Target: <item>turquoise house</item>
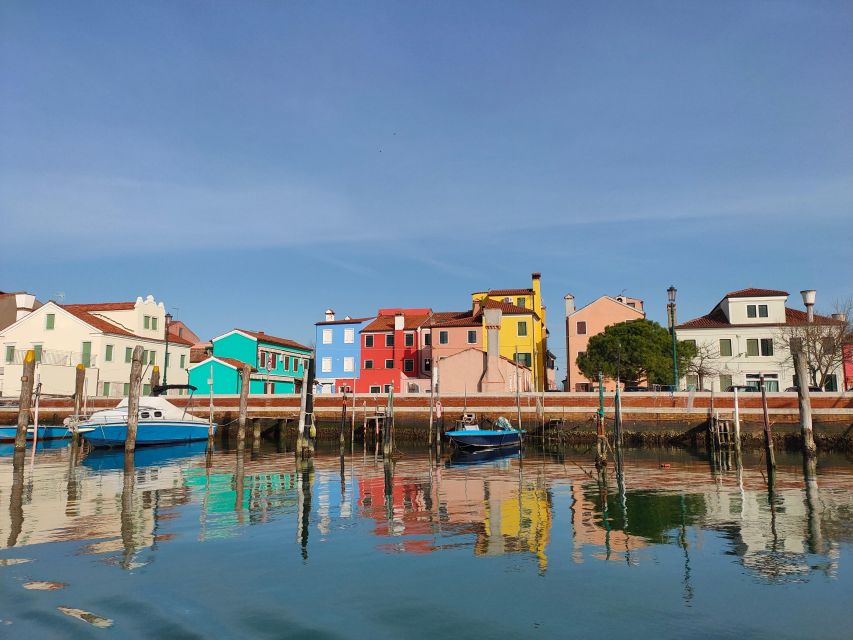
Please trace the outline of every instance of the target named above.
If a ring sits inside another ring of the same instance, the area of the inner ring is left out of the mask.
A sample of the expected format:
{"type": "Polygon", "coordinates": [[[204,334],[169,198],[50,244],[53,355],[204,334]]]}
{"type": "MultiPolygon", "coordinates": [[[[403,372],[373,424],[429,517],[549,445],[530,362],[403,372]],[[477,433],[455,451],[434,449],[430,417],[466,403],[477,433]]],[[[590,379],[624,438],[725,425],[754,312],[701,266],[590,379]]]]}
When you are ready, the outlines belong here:
{"type": "Polygon", "coordinates": [[[253,331],[235,329],[213,339],[211,354],[202,361],[191,365],[189,369],[189,384],[197,388],[196,394],[206,395],[210,394],[211,380],[214,395],[240,394],[241,381],[240,372],[246,363],[251,367],[250,380],[250,395],[275,395],[301,393],[302,376],[309,361],[313,356],[313,349],[291,340],[253,331]]]}

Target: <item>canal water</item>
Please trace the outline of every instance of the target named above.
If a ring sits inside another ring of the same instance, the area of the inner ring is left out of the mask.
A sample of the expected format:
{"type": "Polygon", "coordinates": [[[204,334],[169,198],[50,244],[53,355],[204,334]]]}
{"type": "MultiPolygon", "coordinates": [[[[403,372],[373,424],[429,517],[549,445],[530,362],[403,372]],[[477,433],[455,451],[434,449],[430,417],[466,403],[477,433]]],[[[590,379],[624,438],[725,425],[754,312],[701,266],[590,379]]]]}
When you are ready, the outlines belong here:
{"type": "Polygon", "coordinates": [[[853,464],[839,453],[820,456],[816,485],[807,492],[799,456],[780,453],[773,492],[768,491],[763,461],[757,453],[746,455],[742,472],[681,449],[628,450],[624,476],[596,473],[589,450],[567,450],[559,455],[528,450],[522,461],[517,454],[433,460],[421,450],[403,450],[392,466],[359,446],[341,461],[336,452],[319,453],[311,467],[298,468],[293,455],[266,445],[254,453],[218,450],[207,456],[204,444],[137,450],[135,469],[125,475],[122,453],[75,451],[65,444],[39,449],[15,475],[10,451],[0,451],[0,638],[559,638],[594,635],[609,638],[850,638],[853,619],[853,464]]]}

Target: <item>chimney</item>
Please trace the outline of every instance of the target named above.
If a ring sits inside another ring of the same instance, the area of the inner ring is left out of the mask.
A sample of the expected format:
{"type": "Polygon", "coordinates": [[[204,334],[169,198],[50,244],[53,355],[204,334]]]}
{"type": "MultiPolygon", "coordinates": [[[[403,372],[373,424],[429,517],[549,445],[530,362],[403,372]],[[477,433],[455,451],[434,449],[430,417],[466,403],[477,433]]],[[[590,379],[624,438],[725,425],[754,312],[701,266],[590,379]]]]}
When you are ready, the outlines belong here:
{"type": "Polygon", "coordinates": [[[541,278],[541,273],[537,272],[533,272],[532,275],[532,280],[540,280],[541,278]]]}
{"type": "Polygon", "coordinates": [[[833,313],[831,317],[832,317],[832,319],[842,323],[846,322],[847,318],[846,314],[844,313],[833,313]]]}
{"type": "Polygon", "coordinates": [[[574,297],[572,294],[566,294],[564,298],[565,302],[565,314],[567,317],[576,311],[574,297]]]}
{"type": "Polygon", "coordinates": [[[404,329],[405,323],[405,318],[403,313],[399,312],[395,314],[394,329],[396,331],[400,331],[404,329]]]}
{"type": "Polygon", "coordinates": [[[499,367],[500,359],[500,344],[499,333],[502,317],[502,311],[498,308],[486,308],[484,312],[485,324],[485,328],[487,336],[487,350],[485,380],[483,387],[483,391],[504,391],[504,382],[500,373],[499,367]]]}
{"type": "Polygon", "coordinates": [[[807,313],[807,323],[813,323],[814,319],[814,306],[816,298],[816,290],[803,290],[801,293],[807,313]]]}
{"type": "Polygon", "coordinates": [[[325,320],[326,322],[330,322],[335,320],[335,313],[333,309],[327,309],[325,312],[325,320]]]}

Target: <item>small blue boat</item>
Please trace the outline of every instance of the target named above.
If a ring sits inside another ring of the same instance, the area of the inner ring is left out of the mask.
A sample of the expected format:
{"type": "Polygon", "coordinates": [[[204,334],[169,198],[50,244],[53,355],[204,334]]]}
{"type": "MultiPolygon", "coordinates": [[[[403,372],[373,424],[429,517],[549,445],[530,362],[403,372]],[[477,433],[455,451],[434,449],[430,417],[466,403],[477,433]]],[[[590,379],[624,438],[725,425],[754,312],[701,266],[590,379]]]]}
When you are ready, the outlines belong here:
{"type": "MultiPolygon", "coordinates": [[[[67,426],[63,425],[56,426],[44,425],[39,425],[38,430],[38,441],[44,440],[63,439],[71,436],[71,432],[67,426]]],[[[0,442],[5,441],[15,441],[17,426],[9,426],[7,427],[0,427],[0,442]]],[[[27,440],[32,442],[34,434],[34,427],[30,426],[27,430],[27,440]]]]}
{"type": "MultiPolygon", "coordinates": [[[[208,421],[193,416],[184,409],[180,409],[159,395],[167,387],[158,387],[152,395],[140,398],[136,440],[136,446],[172,444],[207,440],[210,426],[208,421]]],[[[124,445],[127,437],[127,423],[128,401],[125,397],[116,408],[96,412],[87,420],[79,424],[78,428],[83,437],[95,447],[115,447],[124,445]]],[[[169,385],[169,388],[188,388],[194,391],[195,387],[187,385],[169,385]]],[[[214,434],[217,425],[212,424],[214,434]]]]}
{"type": "MultiPolygon", "coordinates": [[[[202,441],[185,443],[146,447],[136,452],[134,462],[135,468],[165,466],[183,460],[204,455],[207,450],[207,441],[202,441]]],[[[119,470],[124,469],[125,457],[123,450],[100,448],[89,453],[81,463],[86,466],[98,471],[119,470]]]]}
{"type": "Polygon", "coordinates": [[[498,418],[491,429],[482,429],[474,419],[472,414],[465,414],[462,419],[458,421],[455,430],[444,433],[449,441],[456,446],[463,449],[481,449],[511,447],[516,447],[520,445],[523,431],[513,428],[510,422],[504,417],[498,418]]]}

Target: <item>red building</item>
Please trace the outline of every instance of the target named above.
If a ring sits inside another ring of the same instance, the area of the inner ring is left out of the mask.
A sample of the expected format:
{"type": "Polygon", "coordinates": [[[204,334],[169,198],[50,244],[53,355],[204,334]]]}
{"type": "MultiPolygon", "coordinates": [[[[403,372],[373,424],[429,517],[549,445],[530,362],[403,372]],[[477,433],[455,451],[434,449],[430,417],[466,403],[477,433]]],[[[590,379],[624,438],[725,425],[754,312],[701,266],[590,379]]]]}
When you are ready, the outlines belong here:
{"type": "Polygon", "coordinates": [[[422,371],[421,345],[428,344],[428,340],[421,338],[432,313],[427,307],[413,309],[380,309],[377,317],[360,332],[361,346],[360,374],[356,384],[356,393],[388,393],[392,388],[395,393],[408,392],[416,386],[420,389],[429,388],[429,374],[422,371]]]}
{"type": "Polygon", "coordinates": [[[843,367],[845,383],[845,390],[853,390],[853,342],[843,345],[843,367]]]}

